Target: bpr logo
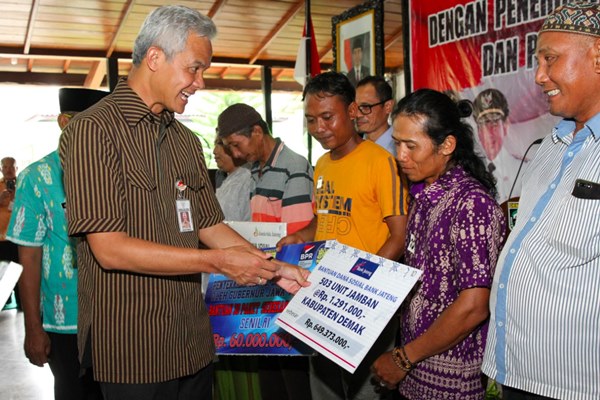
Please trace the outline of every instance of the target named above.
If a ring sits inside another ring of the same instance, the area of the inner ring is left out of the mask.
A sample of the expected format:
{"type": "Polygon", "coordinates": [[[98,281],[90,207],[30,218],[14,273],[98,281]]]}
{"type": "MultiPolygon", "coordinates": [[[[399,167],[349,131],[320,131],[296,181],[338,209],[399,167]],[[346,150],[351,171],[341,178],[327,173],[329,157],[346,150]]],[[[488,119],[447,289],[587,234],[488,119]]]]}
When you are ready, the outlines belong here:
{"type": "Polygon", "coordinates": [[[302,253],[300,256],[300,261],[312,260],[314,255],[313,250],[315,249],[315,245],[313,244],[308,244],[304,246],[302,253]]]}

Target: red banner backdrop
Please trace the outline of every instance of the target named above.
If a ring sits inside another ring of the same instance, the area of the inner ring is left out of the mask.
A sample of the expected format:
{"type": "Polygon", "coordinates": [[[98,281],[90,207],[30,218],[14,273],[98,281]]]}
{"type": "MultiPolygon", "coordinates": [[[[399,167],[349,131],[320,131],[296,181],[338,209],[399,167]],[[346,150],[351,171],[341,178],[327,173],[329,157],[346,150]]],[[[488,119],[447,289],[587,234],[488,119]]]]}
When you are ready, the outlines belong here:
{"type": "MultiPolygon", "coordinates": [[[[469,121],[473,126],[482,154],[486,156],[488,167],[498,179],[499,202],[507,200],[519,166],[529,145],[537,139],[549,134],[558,119],[548,114],[546,100],[541,90],[535,83],[535,71],[536,65],[535,50],[538,30],[548,14],[566,0],[439,0],[433,1],[409,0],[410,40],[410,69],[412,90],[427,87],[442,91],[461,99],[468,99],[474,102],[474,112],[469,121]]],[[[520,182],[517,180],[512,196],[520,195],[520,182]]],[[[526,159],[530,159],[536,149],[534,145],[526,159]]]]}

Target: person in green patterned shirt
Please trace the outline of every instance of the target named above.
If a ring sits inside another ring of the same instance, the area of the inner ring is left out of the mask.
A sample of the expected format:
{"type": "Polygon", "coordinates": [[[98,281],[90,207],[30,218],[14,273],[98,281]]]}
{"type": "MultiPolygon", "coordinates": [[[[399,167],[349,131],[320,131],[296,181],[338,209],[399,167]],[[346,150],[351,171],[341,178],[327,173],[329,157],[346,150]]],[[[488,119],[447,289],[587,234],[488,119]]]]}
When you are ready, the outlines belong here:
{"type": "MultiPolygon", "coordinates": [[[[12,214],[6,238],[19,246],[19,261],[23,266],[23,272],[19,282],[21,301],[25,317],[25,354],[31,363],[40,367],[48,362],[54,376],[54,391],[56,400],[71,399],[101,399],[99,385],[94,382],[89,372],[80,379],[77,343],[77,279],[75,239],[68,237],[64,205],[65,197],[62,179],[63,174],[57,150],[28,166],[20,175],[12,214]]],[[[59,90],[60,115],[57,119],[62,130],[72,116],[94,104],[109,92],[76,88],[64,88],[59,90]]]]}

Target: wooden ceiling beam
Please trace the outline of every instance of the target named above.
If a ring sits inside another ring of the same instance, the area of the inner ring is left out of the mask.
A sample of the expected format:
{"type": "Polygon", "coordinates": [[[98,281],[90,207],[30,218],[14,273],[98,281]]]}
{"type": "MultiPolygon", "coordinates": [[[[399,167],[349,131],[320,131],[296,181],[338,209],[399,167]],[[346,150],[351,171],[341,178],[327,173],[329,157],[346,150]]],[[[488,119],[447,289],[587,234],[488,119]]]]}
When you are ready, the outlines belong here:
{"type": "Polygon", "coordinates": [[[246,75],[246,79],[251,79],[255,76],[261,72],[261,68],[254,68],[246,75]]]}
{"type": "Polygon", "coordinates": [[[280,69],[275,73],[273,75],[273,80],[277,80],[285,71],[284,69],[280,69]]]}
{"type": "Polygon", "coordinates": [[[124,27],[128,17],[132,9],[134,4],[134,0],[127,0],[127,2],[120,17],[117,29],[106,52],[106,56],[107,58],[111,57],[117,44],[120,35],[124,27]]]}
{"type": "Polygon", "coordinates": [[[403,29],[401,25],[386,41],[384,45],[384,49],[386,50],[403,37],[402,33],[403,29]]]}
{"type": "MultiPolygon", "coordinates": [[[[206,79],[206,88],[210,90],[226,89],[241,90],[262,90],[262,84],[261,80],[244,80],[222,79],[206,79]]],[[[272,81],[272,89],[275,91],[302,91],[302,86],[294,81],[272,81]]]]}
{"type": "Polygon", "coordinates": [[[280,20],[276,26],[269,32],[262,42],[255,51],[253,55],[251,55],[249,63],[254,64],[261,54],[267,49],[269,45],[288,24],[297,14],[304,6],[304,0],[297,0],[280,20]]]}
{"type": "Polygon", "coordinates": [[[326,56],[328,52],[332,50],[332,40],[330,40],[327,45],[323,48],[322,49],[320,53],[319,51],[319,59],[320,61],[326,56]]]}
{"type": "MultiPolygon", "coordinates": [[[[47,48],[30,48],[29,53],[25,56],[20,48],[12,47],[0,46],[0,56],[9,57],[26,58],[30,57],[44,59],[63,59],[67,58],[76,59],[102,59],[106,58],[104,51],[90,50],[55,49],[47,48]]],[[[130,54],[125,58],[130,58],[132,54],[130,54]]]]}
{"type": "MultiPolygon", "coordinates": [[[[106,51],[105,55],[107,59],[112,56],[120,36],[124,28],[126,22],[135,2],[134,0],[127,0],[119,19],[117,28],[106,51]]],[[[106,74],[106,61],[95,61],[90,68],[89,72],[84,82],[85,87],[96,89],[100,86],[106,74]]]]}
{"type": "Polygon", "coordinates": [[[213,4],[207,15],[209,18],[214,19],[220,12],[223,8],[226,2],[226,0],[216,0],[213,4]]]}
{"type": "MultiPolygon", "coordinates": [[[[104,52],[91,50],[72,50],[50,49],[31,49],[28,55],[24,56],[20,50],[14,47],[6,47],[0,46],[0,57],[17,58],[52,59],[59,60],[63,60],[67,59],[89,61],[94,60],[100,61],[106,59],[104,52]]],[[[295,61],[271,59],[273,60],[257,60],[253,65],[263,65],[278,68],[294,68],[295,61]]],[[[248,60],[246,59],[234,57],[217,57],[212,57],[211,64],[215,64],[219,63],[223,64],[240,65],[249,65],[248,60]]],[[[113,52],[112,56],[117,58],[121,61],[131,61],[131,53],[113,52]]]]}
{"type": "Polygon", "coordinates": [[[97,61],[93,63],[93,64],[88,73],[84,82],[84,87],[94,89],[98,89],[101,85],[106,75],[107,65],[106,61],[102,62],[103,61],[97,61]]]}
{"type": "Polygon", "coordinates": [[[223,67],[220,73],[219,74],[220,79],[224,79],[224,76],[225,78],[227,72],[228,72],[230,68],[228,67],[223,67]]]}
{"type": "Polygon", "coordinates": [[[244,59],[232,57],[213,57],[211,63],[219,63],[237,65],[244,65],[265,66],[289,68],[295,68],[295,61],[281,60],[256,60],[256,63],[249,64],[247,59],[244,59]]]}
{"type": "MultiPolygon", "coordinates": [[[[41,73],[29,72],[30,73],[0,71],[0,83],[35,84],[41,84],[57,86],[84,86],[86,74],[41,73]]],[[[235,90],[261,90],[262,81],[257,80],[219,79],[206,79],[206,84],[207,90],[216,90],[220,89],[235,90]]],[[[273,90],[278,91],[302,91],[301,85],[294,81],[273,81],[273,90]]],[[[107,82],[103,82],[99,87],[105,87],[107,82]]]]}
{"type": "MultiPolygon", "coordinates": [[[[31,79],[32,73],[83,74],[85,83],[94,86],[107,79],[101,75],[109,66],[106,61],[118,59],[119,75],[126,75],[131,68],[132,42],[145,14],[155,7],[173,2],[164,0],[85,0],[83,7],[79,3],[54,0],[9,0],[0,17],[4,24],[4,30],[0,29],[0,71],[25,73],[24,79],[31,79]],[[15,59],[17,67],[10,62],[15,59]]],[[[207,76],[217,79],[239,81],[247,77],[253,81],[260,81],[261,66],[272,67],[274,79],[290,80],[290,68],[294,68],[297,46],[304,19],[303,8],[307,0],[278,0],[264,3],[264,7],[250,7],[243,0],[211,0],[197,1],[185,0],[189,5],[200,9],[216,22],[220,31],[210,72],[207,76]]],[[[332,52],[331,17],[364,0],[343,0],[337,3],[330,0],[312,0],[313,20],[319,44],[319,60],[324,70],[331,67],[332,52]]],[[[386,11],[391,17],[385,28],[384,46],[388,62],[386,72],[402,63],[402,29],[401,0],[380,0],[386,2],[386,11]]]]}
{"type": "Polygon", "coordinates": [[[23,54],[28,54],[30,49],[33,30],[35,19],[36,19],[39,6],[39,0],[32,0],[32,3],[28,20],[27,27],[26,35],[25,37],[23,50],[23,54]]]}
{"type": "Polygon", "coordinates": [[[0,82],[23,84],[33,84],[37,85],[41,84],[46,85],[69,86],[82,86],[86,75],[82,74],[45,73],[27,72],[28,73],[18,72],[14,72],[0,71],[0,82]]]}

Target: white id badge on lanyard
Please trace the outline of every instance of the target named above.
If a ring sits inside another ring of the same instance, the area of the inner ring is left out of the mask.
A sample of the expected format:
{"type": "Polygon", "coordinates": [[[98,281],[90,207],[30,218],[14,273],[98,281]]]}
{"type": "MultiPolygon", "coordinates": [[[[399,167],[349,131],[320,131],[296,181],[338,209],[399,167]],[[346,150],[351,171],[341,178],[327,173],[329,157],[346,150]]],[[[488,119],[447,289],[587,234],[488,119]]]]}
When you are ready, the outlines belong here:
{"type": "Polygon", "coordinates": [[[194,230],[193,223],[190,206],[190,201],[187,199],[176,199],[176,205],[179,227],[181,232],[189,232],[194,230]]]}

